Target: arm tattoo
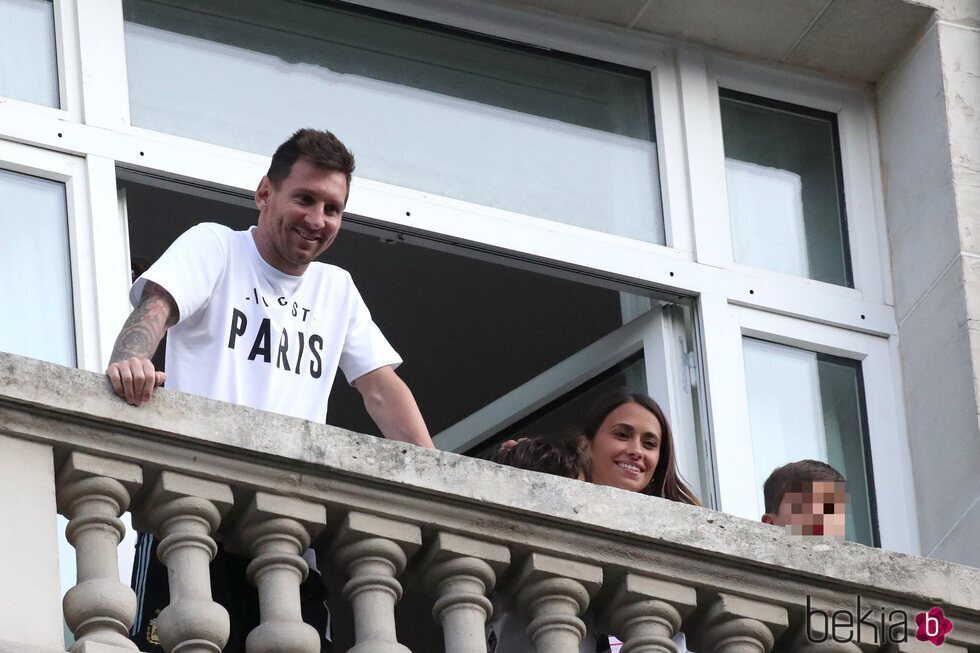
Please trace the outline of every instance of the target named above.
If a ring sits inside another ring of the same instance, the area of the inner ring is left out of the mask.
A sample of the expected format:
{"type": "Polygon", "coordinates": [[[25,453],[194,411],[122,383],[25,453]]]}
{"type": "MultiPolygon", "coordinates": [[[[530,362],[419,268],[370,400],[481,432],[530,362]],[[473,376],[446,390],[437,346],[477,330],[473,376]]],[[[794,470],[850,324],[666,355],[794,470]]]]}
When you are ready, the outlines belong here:
{"type": "Polygon", "coordinates": [[[110,364],[130,358],[150,358],[154,353],[166,330],[178,320],[178,309],[171,295],[159,285],[148,281],[144,287],[139,305],[134,310],[124,324],[118,336],[110,360],[110,364]]]}

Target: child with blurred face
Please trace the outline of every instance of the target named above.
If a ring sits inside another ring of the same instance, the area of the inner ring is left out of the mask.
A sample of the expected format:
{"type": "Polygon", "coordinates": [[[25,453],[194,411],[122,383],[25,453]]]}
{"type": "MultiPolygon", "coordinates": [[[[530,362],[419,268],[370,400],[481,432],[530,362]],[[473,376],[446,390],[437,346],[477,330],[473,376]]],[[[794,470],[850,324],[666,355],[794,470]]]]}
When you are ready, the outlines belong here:
{"type": "Polygon", "coordinates": [[[846,502],[845,479],[837,470],[825,463],[813,460],[802,460],[785,465],[773,471],[764,484],[764,491],[766,512],[762,517],[762,522],[787,528],[793,535],[843,541],[845,533],[845,506],[846,502]]]}

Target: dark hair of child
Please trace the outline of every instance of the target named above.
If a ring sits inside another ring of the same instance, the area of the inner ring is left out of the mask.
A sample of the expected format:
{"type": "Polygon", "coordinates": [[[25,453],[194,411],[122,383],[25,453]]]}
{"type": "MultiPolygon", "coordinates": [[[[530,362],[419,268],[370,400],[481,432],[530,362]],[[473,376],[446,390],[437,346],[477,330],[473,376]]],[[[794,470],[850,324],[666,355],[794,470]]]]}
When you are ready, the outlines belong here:
{"type": "Polygon", "coordinates": [[[554,438],[527,438],[507,449],[499,449],[491,456],[491,461],[512,467],[575,479],[588,478],[588,463],[576,443],[567,440],[554,438]]]}
{"type": "Polygon", "coordinates": [[[784,497],[787,492],[805,492],[814,481],[846,482],[843,475],[827,463],[810,459],[804,459],[781,466],[772,472],[763,485],[766,513],[777,513],[784,497]]]}

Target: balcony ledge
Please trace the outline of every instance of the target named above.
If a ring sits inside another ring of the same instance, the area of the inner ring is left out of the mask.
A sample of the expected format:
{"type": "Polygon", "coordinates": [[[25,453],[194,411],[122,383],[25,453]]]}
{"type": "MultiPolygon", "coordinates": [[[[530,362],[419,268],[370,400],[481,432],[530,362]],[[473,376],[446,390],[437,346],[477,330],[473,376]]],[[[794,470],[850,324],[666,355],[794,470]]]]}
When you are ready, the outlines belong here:
{"type": "Polygon", "coordinates": [[[338,506],[413,523],[424,529],[450,531],[509,545],[516,556],[535,550],[603,566],[740,594],[761,595],[786,606],[801,606],[807,593],[840,604],[847,595],[859,594],[897,608],[917,610],[936,604],[947,606],[961,636],[980,643],[980,569],[846,543],[804,541],[776,528],[710,510],[571,480],[508,468],[446,452],[426,450],[328,426],[161,389],[140,409],[115,398],[104,376],[0,352],[0,434],[52,445],[56,457],[79,451],[140,464],[149,470],[167,468],[233,485],[237,492],[251,487],[298,497],[328,505],[328,526],[337,516],[338,506]]]}

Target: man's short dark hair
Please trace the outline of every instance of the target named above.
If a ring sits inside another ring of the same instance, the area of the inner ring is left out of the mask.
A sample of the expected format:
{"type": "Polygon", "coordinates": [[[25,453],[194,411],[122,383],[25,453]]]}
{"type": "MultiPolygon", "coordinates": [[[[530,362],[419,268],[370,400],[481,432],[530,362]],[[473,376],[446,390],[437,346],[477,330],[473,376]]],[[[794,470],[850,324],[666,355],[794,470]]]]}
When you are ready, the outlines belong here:
{"type": "Polygon", "coordinates": [[[498,449],[490,459],[494,462],[513,467],[575,479],[588,476],[588,463],[577,444],[567,440],[547,438],[530,438],[520,441],[510,449],[498,449]]]}
{"type": "Polygon", "coordinates": [[[763,486],[766,513],[777,513],[784,497],[787,492],[803,492],[816,481],[845,482],[843,475],[827,463],[810,459],[805,459],[784,465],[774,470],[766,480],[763,486]]]}
{"type": "Polygon", "coordinates": [[[274,188],[279,188],[281,184],[290,174],[293,164],[302,157],[307,159],[319,168],[330,171],[337,171],[345,174],[349,190],[352,174],[355,168],[354,156],[334,134],[328,131],[305,128],[295,132],[292,137],[279,146],[273,156],[267,175],[274,188]]]}

